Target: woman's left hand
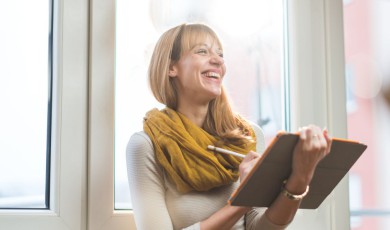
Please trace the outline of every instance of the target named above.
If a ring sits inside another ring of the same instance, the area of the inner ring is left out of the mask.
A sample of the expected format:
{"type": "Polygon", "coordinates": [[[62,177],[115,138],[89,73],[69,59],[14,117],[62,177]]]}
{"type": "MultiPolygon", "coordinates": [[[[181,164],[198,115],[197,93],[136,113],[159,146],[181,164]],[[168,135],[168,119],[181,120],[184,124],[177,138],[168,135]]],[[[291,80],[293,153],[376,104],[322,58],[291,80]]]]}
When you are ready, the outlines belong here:
{"type": "Polygon", "coordinates": [[[292,179],[298,180],[299,182],[307,185],[310,183],[315,171],[317,164],[330,152],[332,141],[328,134],[328,132],[326,129],[322,130],[318,127],[313,125],[308,125],[310,126],[305,127],[300,130],[300,138],[294,150],[293,156],[292,171],[291,175],[289,180],[292,179]]]}

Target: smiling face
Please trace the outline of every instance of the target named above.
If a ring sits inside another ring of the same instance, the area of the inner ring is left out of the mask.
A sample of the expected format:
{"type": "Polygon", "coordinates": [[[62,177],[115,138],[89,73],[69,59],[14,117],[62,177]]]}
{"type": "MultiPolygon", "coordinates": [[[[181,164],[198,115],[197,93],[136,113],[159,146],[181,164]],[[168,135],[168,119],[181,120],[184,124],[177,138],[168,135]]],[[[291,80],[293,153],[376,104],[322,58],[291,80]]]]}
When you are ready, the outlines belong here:
{"type": "MultiPolygon", "coordinates": [[[[226,68],[224,63],[222,49],[219,42],[214,38],[209,35],[205,35],[184,43],[182,47],[180,59],[172,64],[169,72],[169,76],[174,79],[178,95],[179,101],[193,102],[200,103],[207,103],[221,94],[222,80],[225,74],[226,68]]],[[[181,39],[186,41],[185,36],[181,39]]]]}

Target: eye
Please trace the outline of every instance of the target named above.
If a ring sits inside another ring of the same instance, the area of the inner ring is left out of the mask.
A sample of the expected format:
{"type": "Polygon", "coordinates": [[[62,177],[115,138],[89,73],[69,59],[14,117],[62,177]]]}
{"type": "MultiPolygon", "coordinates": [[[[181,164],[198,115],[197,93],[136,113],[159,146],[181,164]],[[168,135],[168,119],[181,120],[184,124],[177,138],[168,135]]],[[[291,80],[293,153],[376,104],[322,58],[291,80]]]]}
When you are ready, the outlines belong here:
{"type": "Polygon", "coordinates": [[[217,55],[219,55],[222,59],[224,57],[223,50],[221,49],[216,49],[215,51],[217,55]]]}
{"type": "Polygon", "coordinates": [[[202,54],[206,54],[209,52],[205,49],[199,49],[198,48],[197,53],[202,54]]]}

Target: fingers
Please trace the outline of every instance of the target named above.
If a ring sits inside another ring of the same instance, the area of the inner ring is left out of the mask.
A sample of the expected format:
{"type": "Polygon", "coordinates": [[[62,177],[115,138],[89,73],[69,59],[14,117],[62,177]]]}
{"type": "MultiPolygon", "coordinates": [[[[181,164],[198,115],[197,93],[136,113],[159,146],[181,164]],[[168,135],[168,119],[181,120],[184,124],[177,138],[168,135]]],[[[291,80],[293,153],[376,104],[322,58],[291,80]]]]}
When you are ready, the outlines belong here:
{"type": "Polygon", "coordinates": [[[300,179],[309,183],[311,180],[317,165],[329,152],[330,148],[331,140],[326,129],[323,130],[317,126],[313,125],[309,125],[300,129],[300,138],[294,150],[293,158],[292,171],[292,175],[299,177],[300,179]]]}
{"type": "Polygon", "coordinates": [[[239,167],[240,173],[240,180],[241,180],[246,177],[251,170],[254,166],[256,163],[256,159],[261,155],[253,151],[250,151],[245,157],[241,163],[239,167]]]}
{"type": "Polygon", "coordinates": [[[244,161],[247,162],[251,161],[259,157],[261,155],[256,152],[252,151],[250,151],[245,157],[243,160],[244,163],[244,161]]]}
{"type": "Polygon", "coordinates": [[[322,157],[329,153],[330,151],[332,139],[328,136],[328,131],[325,127],[322,131],[318,126],[313,125],[309,125],[307,126],[299,129],[300,131],[300,137],[301,141],[302,149],[307,151],[310,152],[315,152],[319,153],[322,157]]]}
{"type": "Polygon", "coordinates": [[[325,127],[323,133],[327,143],[327,147],[326,154],[330,153],[331,148],[332,144],[332,139],[328,132],[328,131],[325,127]]]}

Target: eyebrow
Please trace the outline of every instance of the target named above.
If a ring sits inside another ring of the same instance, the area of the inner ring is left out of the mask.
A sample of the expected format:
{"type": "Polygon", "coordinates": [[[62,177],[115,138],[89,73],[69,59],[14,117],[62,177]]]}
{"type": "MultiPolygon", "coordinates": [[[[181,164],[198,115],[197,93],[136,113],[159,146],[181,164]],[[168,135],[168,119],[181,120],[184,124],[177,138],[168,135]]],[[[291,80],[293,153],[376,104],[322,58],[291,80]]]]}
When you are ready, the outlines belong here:
{"type": "MultiPolygon", "coordinates": [[[[208,49],[212,49],[211,48],[208,44],[204,43],[197,43],[199,44],[195,44],[192,48],[193,49],[200,46],[204,46],[208,48],[208,49]]],[[[216,49],[216,51],[221,52],[223,52],[223,49],[219,47],[216,49]]]]}

